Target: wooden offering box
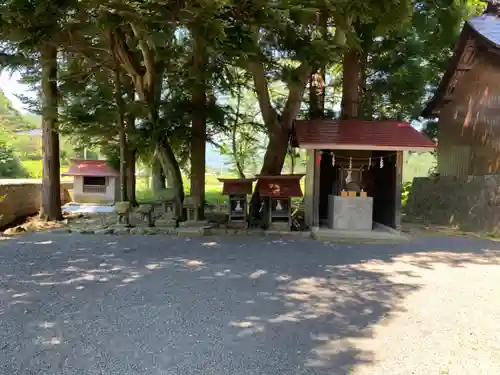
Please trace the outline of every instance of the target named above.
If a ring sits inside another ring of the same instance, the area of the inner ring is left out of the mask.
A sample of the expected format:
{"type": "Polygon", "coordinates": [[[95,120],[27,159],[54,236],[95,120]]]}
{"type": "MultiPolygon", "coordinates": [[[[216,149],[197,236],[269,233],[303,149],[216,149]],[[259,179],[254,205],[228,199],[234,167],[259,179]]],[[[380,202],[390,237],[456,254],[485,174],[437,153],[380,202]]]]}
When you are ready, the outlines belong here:
{"type": "Polygon", "coordinates": [[[223,183],[223,190],[222,194],[228,196],[228,214],[229,222],[247,222],[248,206],[247,195],[252,194],[252,185],[256,178],[246,179],[229,179],[219,178],[218,180],[223,183]]]}
{"type": "Polygon", "coordinates": [[[285,223],[289,231],[291,228],[291,210],[292,206],[291,201],[291,197],[301,197],[303,196],[300,185],[300,181],[304,174],[297,174],[295,175],[258,176],[258,187],[260,196],[264,198],[264,203],[266,207],[270,226],[280,223],[285,223]]]}

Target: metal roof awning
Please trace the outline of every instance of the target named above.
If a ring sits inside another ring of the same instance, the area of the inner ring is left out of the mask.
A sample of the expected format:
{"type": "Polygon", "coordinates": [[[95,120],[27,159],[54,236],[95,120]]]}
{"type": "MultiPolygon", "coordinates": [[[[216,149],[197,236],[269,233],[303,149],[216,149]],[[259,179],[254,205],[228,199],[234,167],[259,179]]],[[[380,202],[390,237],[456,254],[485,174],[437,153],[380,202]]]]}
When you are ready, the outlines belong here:
{"type": "Polygon", "coordinates": [[[411,151],[433,151],[437,146],[428,138],[409,124],[405,122],[375,120],[377,121],[353,120],[295,120],[291,145],[305,149],[357,150],[411,151]]]}

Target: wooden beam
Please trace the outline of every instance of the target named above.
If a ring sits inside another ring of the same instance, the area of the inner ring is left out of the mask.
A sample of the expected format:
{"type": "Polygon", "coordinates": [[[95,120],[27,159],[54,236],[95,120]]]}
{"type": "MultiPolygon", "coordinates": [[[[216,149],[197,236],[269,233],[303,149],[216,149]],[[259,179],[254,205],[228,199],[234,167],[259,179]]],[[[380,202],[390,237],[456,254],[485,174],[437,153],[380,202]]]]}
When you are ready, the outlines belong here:
{"type": "Polygon", "coordinates": [[[396,165],[395,182],[396,186],[395,191],[395,209],[394,226],[396,230],[401,230],[401,222],[402,206],[401,202],[403,181],[402,177],[403,163],[403,151],[398,151],[396,155],[396,165]]]}
{"type": "Polygon", "coordinates": [[[314,152],[314,171],[313,194],[313,214],[312,227],[319,227],[320,222],[319,221],[319,213],[320,191],[320,166],[321,162],[317,162],[322,157],[322,151],[315,149],[314,152]]]}
{"type": "Polygon", "coordinates": [[[456,70],[459,71],[468,71],[472,69],[473,67],[473,65],[471,64],[462,64],[458,65],[458,66],[456,70]]]}

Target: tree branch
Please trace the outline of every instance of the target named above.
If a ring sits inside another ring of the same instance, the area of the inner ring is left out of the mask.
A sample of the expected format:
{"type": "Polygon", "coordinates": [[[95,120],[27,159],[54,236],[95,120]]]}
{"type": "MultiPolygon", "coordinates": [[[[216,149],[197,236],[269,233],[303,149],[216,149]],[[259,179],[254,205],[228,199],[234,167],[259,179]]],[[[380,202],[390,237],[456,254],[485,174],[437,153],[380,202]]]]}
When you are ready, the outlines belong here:
{"type": "Polygon", "coordinates": [[[289,92],[288,96],[283,112],[282,116],[281,123],[291,125],[292,122],[296,117],[300,109],[305,89],[309,78],[312,72],[312,66],[307,62],[302,62],[300,66],[295,70],[295,76],[293,81],[288,84],[289,92]]]}
{"type": "Polygon", "coordinates": [[[262,62],[251,61],[247,63],[247,67],[253,77],[256,92],[259,104],[262,114],[265,123],[268,128],[273,126],[273,124],[277,123],[278,115],[271,103],[268,84],[265,74],[264,68],[262,62]]]}
{"type": "Polygon", "coordinates": [[[135,58],[132,52],[128,47],[125,40],[123,33],[117,28],[116,31],[112,33],[113,37],[113,41],[112,46],[116,49],[116,53],[119,58],[121,63],[125,70],[131,77],[133,79],[141,75],[141,68],[139,64],[135,58]]]}
{"type": "Polygon", "coordinates": [[[137,40],[138,46],[141,51],[146,71],[143,77],[143,83],[146,91],[151,87],[156,76],[156,69],[154,51],[153,47],[143,37],[141,32],[135,23],[131,22],[130,26],[134,35],[137,40]]]}
{"type": "Polygon", "coordinates": [[[26,56],[17,54],[11,54],[0,52],[0,70],[5,68],[10,69],[16,69],[20,67],[29,66],[33,65],[34,61],[26,56]]]}

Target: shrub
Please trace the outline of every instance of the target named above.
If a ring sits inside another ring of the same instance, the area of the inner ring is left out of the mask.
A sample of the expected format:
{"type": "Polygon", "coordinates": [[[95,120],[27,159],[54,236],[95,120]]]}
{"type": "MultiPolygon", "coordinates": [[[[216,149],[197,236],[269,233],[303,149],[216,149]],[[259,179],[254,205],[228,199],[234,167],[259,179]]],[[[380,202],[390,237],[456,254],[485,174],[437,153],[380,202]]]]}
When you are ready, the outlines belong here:
{"type": "Polygon", "coordinates": [[[27,177],[26,171],[22,166],[20,161],[15,154],[11,143],[12,137],[6,132],[0,132],[0,178],[23,178],[27,177]]]}
{"type": "Polygon", "coordinates": [[[408,200],[409,194],[411,190],[412,186],[412,181],[407,181],[403,183],[401,201],[402,199],[402,206],[404,207],[406,204],[408,200]]]}

